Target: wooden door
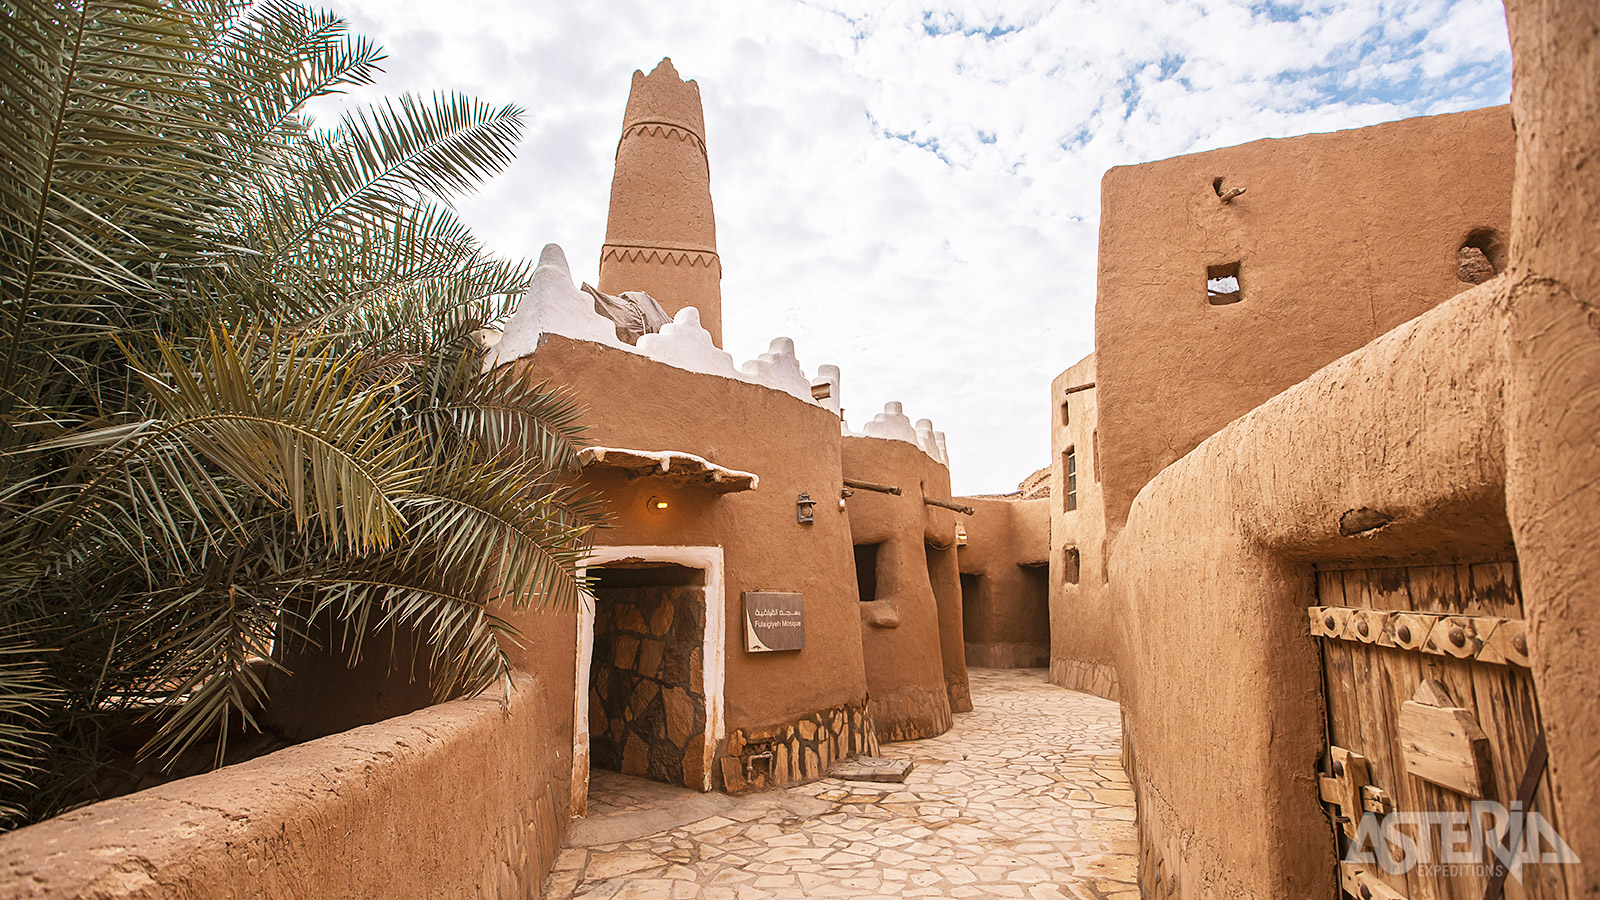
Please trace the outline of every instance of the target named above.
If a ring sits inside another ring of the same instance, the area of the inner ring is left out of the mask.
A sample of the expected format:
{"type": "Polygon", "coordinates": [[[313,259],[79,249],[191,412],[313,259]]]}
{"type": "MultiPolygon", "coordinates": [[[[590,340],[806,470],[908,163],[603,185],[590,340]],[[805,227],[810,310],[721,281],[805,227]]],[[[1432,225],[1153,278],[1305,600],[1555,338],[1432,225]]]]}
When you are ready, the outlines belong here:
{"type": "MultiPolygon", "coordinates": [[[[1372,812],[1378,823],[1391,812],[1471,817],[1498,802],[1509,809],[1522,791],[1534,794],[1531,806],[1558,832],[1548,772],[1544,770],[1538,703],[1529,671],[1522,605],[1515,561],[1505,560],[1470,564],[1352,568],[1318,567],[1318,606],[1308,609],[1309,627],[1322,651],[1329,745],[1319,779],[1342,859],[1359,834],[1361,815],[1372,812]]],[[[1378,865],[1341,862],[1340,887],[1361,900],[1407,898],[1414,900],[1483,900],[1497,859],[1469,840],[1452,844],[1450,857],[1459,861],[1470,851],[1476,864],[1445,863],[1439,828],[1414,823],[1397,827],[1419,843],[1427,837],[1431,851],[1416,853],[1419,864],[1397,873],[1378,865]]],[[[1504,877],[1504,896],[1516,900],[1567,897],[1562,864],[1524,865],[1517,877],[1504,877]]]]}

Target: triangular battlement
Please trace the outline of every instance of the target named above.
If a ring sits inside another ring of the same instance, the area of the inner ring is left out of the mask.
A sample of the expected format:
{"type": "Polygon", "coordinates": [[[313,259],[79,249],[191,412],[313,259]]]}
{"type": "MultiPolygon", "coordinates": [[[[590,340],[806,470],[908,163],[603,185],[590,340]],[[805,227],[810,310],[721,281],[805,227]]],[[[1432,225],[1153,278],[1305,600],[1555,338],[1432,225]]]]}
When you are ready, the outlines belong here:
{"type": "Polygon", "coordinates": [[[699,138],[704,139],[705,129],[699,88],[694,80],[683,81],[669,58],[663,58],[647,76],[640,70],[635,70],[624,118],[623,129],[642,123],[660,123],[680,126],[690,131],[699,138]]]}

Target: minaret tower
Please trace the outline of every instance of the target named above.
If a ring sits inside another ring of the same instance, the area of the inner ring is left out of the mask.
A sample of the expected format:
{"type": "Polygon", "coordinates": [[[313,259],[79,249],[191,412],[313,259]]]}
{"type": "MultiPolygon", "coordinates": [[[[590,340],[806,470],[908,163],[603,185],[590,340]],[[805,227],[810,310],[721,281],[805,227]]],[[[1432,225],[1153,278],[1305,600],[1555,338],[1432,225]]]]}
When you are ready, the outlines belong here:
{"type": "Polygon", "coordinates": [[[641,70],[634,73],[617,152],[606,235],[600,261],[599,290],[615,295],[628,290],[648,291],[670,315],[687,306],[697,306],[702,323],[718,347],[723,342],[720,297],[721,266],[717,251],[700,93],[696,81],[682,81],[669,59],[663,59],[647,77],[641,70]]]}

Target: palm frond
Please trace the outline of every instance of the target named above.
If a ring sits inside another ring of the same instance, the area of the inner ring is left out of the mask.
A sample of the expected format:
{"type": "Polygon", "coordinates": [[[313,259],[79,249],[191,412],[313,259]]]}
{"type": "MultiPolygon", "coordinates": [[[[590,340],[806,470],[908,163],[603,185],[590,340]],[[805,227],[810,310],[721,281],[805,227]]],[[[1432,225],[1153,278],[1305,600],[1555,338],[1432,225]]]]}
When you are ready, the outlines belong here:
{"type": "Polygon", "coordinates": [[[440,367],[427,387],[429,402],[415,414],[421,428],[436,434],[447,448],[470,442],[489,453],[541,460],[554,469],[565,472],[577,471],[577,451],[583,444],[582,408],[571,393],[542,381],[534,382],[498,371],[478,375],[479,353],[462,353],[451,370],[440,367]]]}
{"type": "Polygon", "coordinates": [[[95,796],[95,768],[116,732],[144,728],[145,751],[167,760],[209,742],[216,763],[267,698],[262,673],[313,610],[337,615],[354,658],[371,629],[402,626],[420,637],[436,697],[479,689],[508,673],[514,630],[490,610],[532,604],[570,606],[583,588],[574,574],[601,514],[594,500],[571,487],[582,410],[560,389],[483,373],[472,332],[504,320],[531,278],[530,264],[490,257],[450,207],[455,197],[507,165],[522,129],[522,112],[456,95],[408,96],[350,112],[331,129],[318,130],[304,112],[308,99],[372,81],[384,53],[333,15],[286,0],[0,0],[0,321],[0,637],[19,635],[18,650],[0,640],[0,804],[15,794],[25,773],[40,789],[9,811],[33,819],[95,796]],[[7,715],[50,736],[37,770],[31,764],[7,715]],[[27,691],[34,678],[58,693],[40,707],[27,691]]]}
{"type": "Polygon", "coordinates": [[[44,760],[48,752],[47,735],[41,727],[47,705],[57,701],[59,694],[49,687],[44,669],[35,659],[39,650],[16,633],[16,625],[0,629],[0,828],[15,823],[26,813],[20,796],[33,790],[38,777],[44,773],[44,760]]]}

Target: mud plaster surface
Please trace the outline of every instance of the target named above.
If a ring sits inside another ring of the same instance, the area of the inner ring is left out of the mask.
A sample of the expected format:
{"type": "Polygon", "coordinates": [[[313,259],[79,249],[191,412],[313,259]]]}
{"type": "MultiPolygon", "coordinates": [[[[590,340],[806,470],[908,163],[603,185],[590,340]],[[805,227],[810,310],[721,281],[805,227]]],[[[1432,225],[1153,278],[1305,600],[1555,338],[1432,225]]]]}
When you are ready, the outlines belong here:
{"type": "MultiPolygon", "coordinates": [[[[545,891],[548,898],[744,900],[813,897],[1077,898],[1081,900],[1135,900],[1133,799],[1120,763],[1120,718],[1117,704],[1047,684],[1041,670],[970,670],[974,712],[956,715],[954,728],[939,737],[884,746],[882,755],[914,759],[917,767],[903,786],[829,780],[743,797],[723,812],[630,840],[562,850],[545,891]]],[[[647,813],[654,802],[633,798],[613,807],[647,813]]]]}

